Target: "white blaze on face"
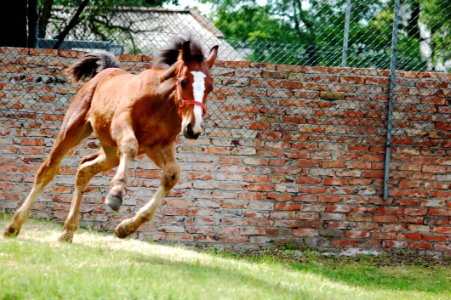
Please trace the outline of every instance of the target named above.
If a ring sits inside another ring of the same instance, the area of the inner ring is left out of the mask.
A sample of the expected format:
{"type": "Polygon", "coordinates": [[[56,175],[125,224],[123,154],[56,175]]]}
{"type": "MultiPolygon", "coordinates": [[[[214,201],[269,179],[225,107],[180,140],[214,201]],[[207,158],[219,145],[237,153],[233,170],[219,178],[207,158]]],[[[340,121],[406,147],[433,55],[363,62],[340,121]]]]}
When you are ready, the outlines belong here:
{"type": "MultiPolygon", "coordinates": [[[[194,100],[203,103],[203,101],[205,90],[205,80],[206,76],[203,72],[197,71],[193,71],[191,72],[193,75],[194,79],[193,84],[193,88],[194,100]]],[[[195,119],[195,123],[193,127],[193,132],[196,133],[201,133],[202,129],[201,124],[202,126],[203,118],[202,120],[203,112],[202,107],[198,105],[194,105],[194,106],[193,110],[195,119]]]]}

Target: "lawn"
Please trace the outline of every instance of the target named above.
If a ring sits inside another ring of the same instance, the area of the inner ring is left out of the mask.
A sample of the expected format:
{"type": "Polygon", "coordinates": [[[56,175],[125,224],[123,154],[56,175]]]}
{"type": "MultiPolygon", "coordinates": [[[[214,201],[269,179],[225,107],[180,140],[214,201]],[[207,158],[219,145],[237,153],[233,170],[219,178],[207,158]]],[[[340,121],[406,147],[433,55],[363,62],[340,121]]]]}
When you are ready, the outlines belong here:
{"type": "MultiPolygon", "coordinates": [[[[84,230],[77,231],[73,244],[65,244],[55,241],[62,230],[61,225],[43,221],[30,220],[25,225],[20,236],[15,239],[0,238],[0,299],[247,299],[414,299],[451,299],[450,269],[441,263],[429,266],[411,265],[381,266],[382,258],[362,257],[356,259],[326,258],[311,254],[302,257],[299,261],[282,259],[266,255],[250,258],[228,253],[194,249],[182,246],[167,246],[130,239],[120,240],[111,235],[84,230]]],[[[11,216],[0,214],[0,226],[2,230],[11,216]]]]}

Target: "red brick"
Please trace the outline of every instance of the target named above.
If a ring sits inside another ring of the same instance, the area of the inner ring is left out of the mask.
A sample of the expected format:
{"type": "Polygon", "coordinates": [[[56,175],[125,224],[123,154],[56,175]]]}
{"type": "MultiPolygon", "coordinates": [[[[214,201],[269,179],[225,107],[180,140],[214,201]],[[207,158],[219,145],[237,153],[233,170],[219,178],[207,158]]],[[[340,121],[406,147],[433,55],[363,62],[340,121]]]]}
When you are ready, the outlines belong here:
{"type": "Polygon", "coordinates": [[[402,207],[380,207],[377,211],[378,214],[402,214],[404,210],[404,208],[402,207]]]}
{"type": "Polygon", "coordinates": [[[422,224],[424,223],[424,217],[412,216],[401,216],[401,219],[399,221],[402,223],[422,224]]]}
{"type": "Polygon", "coordinates": [[[451,207],[450,209],[444,208],[431,208],[427,210],[429,215],[448,216],[451,216],[451,207]]]}
{"type": "Polygon", "coordinates": [[[288,160],[282,159],[272,159],[269,161],[269,165],[272,166],[278,166],[278,167],[286,165],[288,162],[288,160]]]}
{"type": "Polygon", "coordinates": [[[302,221],[298,224],[302,227],[305,228],[319,228],[323,226],[324,224],[324,222],[322,221],[302,221]]]}
{"type": "Polygon", "coordinates": [[[315,177],[304,176],[302,177],[298,177],[296,180],[297,183],[300,184],[319,184],[321,182],[321,178],[315,177]]]}
{"type": "Polygon", "coordinates": [[[392,240],[396,239],[397,237],[397,233],[393,232],[373,232],[372,234],[371,232],[371,237],[375,239],[392,240]]]}
{"type": "Polygon", "coordinates": [[[252,183],[259,182],[263,182],[265,183],[269,181],[269,179],[267,175],[247,175],[243,176],[244,181],[249,182],[254,182],[252,183]]]}
{"type": "Polygon", "coordinates": [[[319,235],[319,231],[318,229],[308,228],[296,228],[298,229],[293,229],[293,234],[297,236],[317,236],[319,235]]]}
{"type": "Polygon", "coordinates": [[[341,197],[339,196],[319,196],[318,201],[323,202],[329,203],[333,203],[340,202],[341,201],[341,197]]]}
{"type": "Polygon", "coordinates": [[[346,178],[326,178],[323,180],[323,184],[328,185],[340,186],[345,185],[349,182],[348,181],[346,178]]]}
{"type": "Polygon", "coordinates": [[[44,144],[44,143],[43,139],[37,138],[22,138],[20,144],[26,146],[43,146],[44,144]]]}
{"type": "Polygon", "coordinates": [[[408,244],[405,242],[401,241],[389,240],[385,240],[382,245],[383,245],[384,248],[401,248],[406,246],[408,244]]]}
{"type": "Polygon", "coordinates": [[[346,231],[345,233],[345,237],[355,239],[361,239],[368,238],[370,235],[370,233],[365,231],[346,231]]]}
{"type": "Polygon", "coordinates": [[[324,194],[326,191],[326,187],[316,186],[318,187],[312,186],[301,186],[300,191],[301,189],[301,192],[309,194],[324,194]]]}
{"type": "Polygon", "coordinates": [[[421,82],[417,82],[417,87],[422,88],[432,87],[437,88],[446,88],[448,87],[448,83],[446,82],[428,81],[419,81],[421,82]]]}
{"type": "Polygon", "coordinates": [[[366,178],[382,178],[384,177],[384,173],[383,170],[379,170],[381,171],[364,171],[362,172],[362,176],[366,178]]]}
{"type": "Polygon", "coordinates": [[[321,163],[321,167],[324,168],[344,168],[346,163],[344,162],[346,161],[322,161],[321,163]]]}
{"type": "Polygon", "coordinates": [[[357,185],[366,186],[371,184],[373,180],[368,178],[349,178],[348,181],[349,184],[352,185],[357,185]]]}
{"type": "Polygon", "coordinates": [[[437,173],[446,173],[446,168],[445,166],[431,165],[425,165],[422,167],[422,171],[424,172],[437,173]]]}
{"type": "Polygon", "coordinates": [[[219,160],[221,163],[226,164],[232,164],[234,165],[239,164],[241,163],[241,159],[232,157],[220,157],[219,160]]]}
{"type": "Polygon", "coordinates": [[[451,189],[451,185],[450,183],[438,182],[428,182],[424,185],[426,189],[436,189],[449,190],[451,189]]]}
{"type": "Polygon", "coordinates": [[[407,245],[409,248],[422,249],[432,249],[432,244],[429,242],[408,242],[407,245]]]}
{"type": "Polygon", "coordinates": [[[256,122],[248,125],[248,128],[251,130],[270,130],[271,126],[269,123],[266,123],[256,122]]]}
{"type": "Polygon", "coordinates": [[[419,181],[413,181],[401,180],[399,183],[399,187],[402,188],[417,188],[423,185],[423,183],[419,181]]]}
{"type": "Polygon", "coordinates": [[[451,227],[447,227],[445,226],[443,227],[434,227],[434,233],[444,233],[451,234],[451,227]]]}
{"type": "Polygon", "coordinates": [[[422,239],[422,235],[418,233],[408,233],[404,234],[405,239],[414,240],[420,240],[422,239]]]}
{"type": "Polygon", "coordinates": [[[393,223],[398,221],[398,217],[397,216],[385,215],[377,215],[373,217],[374,221],[377,222],[389,223],[393,223]]]}
{"type": "Polygon", "coordinates": [[[281,81],[279,85],[280,88],[286,88],[291,90],[296,89],[301,89],[303,88],[303,84],[301,82],[285,81],[281,81]]]}
{"type": "Polygon", "coordinates": [[[270,191],[274,191],[274,186],[270,184],[250,184],[245,188],[250,191],[257,191],[261,192],[270,191]]]}
{"type": "Polygon", "coordinates": [[[370,78],[365,78],[365,84],[385,85],[388,85],[389,83],[389,79],[385,78],[376,78],[368,77],[370,78]]]}
{"type": "Polygon", "coordinates": [[[443,253],[444,257],[444,258],[449,259],[451,256],[451,244],[447,243],[449,244],[436,244],[434,245],[434,249],[443,253]]]}
{"type": "Polygon", "coordinates": [[[355,247],[357,243],[355,240],[332,240],[332,244],[335,246],[342,247],[355,247]]]}
{"type": "Polygon", "coordinates": [[[446,242],[450,239],[449,238],[448,236],[444,236],[428,235],[423,235],[423,240],[427,241],[442,242],[446,242]]]}
{"type": "Polygon", "coordinates": [[[310,160],[298,160],[297,162],[297,166],[303,168],[315,167],[319,166],[319,162],[318,161],[310,160]]]}
{"type": "Polygon", "coordinates": [[[300,204],[294,203],[287,203],[284,202],[280,203],[276,203],[275,205],[275,209],[278,210],[295,211],[296,211],[300,210],[301,206],[300,204]]]}
{"type": "Polygon", "coordinates": [[[265,158],[264,158],[247,157],[243,159],[243,163],[248,165],[263,166],[268,165],[269,160],[265,158]]]}
{"type": "Polygon", "coordinates": [[[279,194],[272,193],[267,195],[267,199],[269,199],[279,201],[291,201],[293,197],[291,194],[285,193],[277,193],[279,194]]]}
{"type": "Polygon", "coordinates": [[[248,68],[250,65],[250,63],[246,61],[225,61],[224,63],[226,67],[231,68],[248,68]]]}

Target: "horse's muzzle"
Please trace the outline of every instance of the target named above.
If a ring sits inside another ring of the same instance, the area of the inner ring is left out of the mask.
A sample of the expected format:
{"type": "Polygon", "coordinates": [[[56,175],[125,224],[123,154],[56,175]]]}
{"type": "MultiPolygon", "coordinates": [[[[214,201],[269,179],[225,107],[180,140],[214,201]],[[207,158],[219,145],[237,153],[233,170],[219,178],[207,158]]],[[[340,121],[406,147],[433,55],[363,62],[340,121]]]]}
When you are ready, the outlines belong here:
{"type": "Polygon", "coordinates": [[[183,131],[184,136],[189,139],[197,139],[199,137],[200,133],[201,132],[194,132],[191,123],[190,125],[189,123],[183,131]]]}

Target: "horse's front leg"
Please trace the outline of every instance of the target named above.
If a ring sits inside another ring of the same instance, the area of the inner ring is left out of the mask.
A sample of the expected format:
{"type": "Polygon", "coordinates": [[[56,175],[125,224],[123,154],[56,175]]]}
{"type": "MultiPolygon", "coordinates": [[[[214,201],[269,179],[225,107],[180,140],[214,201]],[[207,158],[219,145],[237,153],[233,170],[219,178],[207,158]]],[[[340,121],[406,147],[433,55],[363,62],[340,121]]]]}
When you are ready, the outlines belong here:
{"type": "Polygon", "coordinates": [[[112,137],[117,141],[120,155],[119,158],[119,165],[116,173],[111,182],[111,187],[106,199],[106,204],[113,210],[117,212],[122,204],[122,200],[126,190],[127,180],[127,173],[131,162],[136,159],[138,152],[138,141],[135,136],[134,132],[131,127],[131,123],[128,118],[118,118],[115,122],[121,124],[115,128],[113,123],[113,131],[116,135],[112,137]]]}
{"type": "Polygon", "coordinates": [[[175,159],[175,144],[171,144],[164,147],[153,147],[149,149],[146,149],[146,154],[154,161],[156,165],[162,168],[161,177],[161,185],[150,201],[143,207],[139,211],[133,218],[127,219],[120,223],[115,230],[115,234],[120,238],[124,238],[136,231],[139,226],[148,221],[150,221],[164,198],[178,181],[180,176],[180,168],[175,159]]]}

